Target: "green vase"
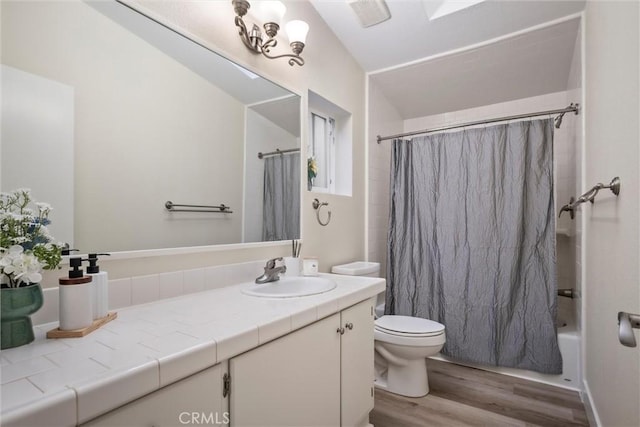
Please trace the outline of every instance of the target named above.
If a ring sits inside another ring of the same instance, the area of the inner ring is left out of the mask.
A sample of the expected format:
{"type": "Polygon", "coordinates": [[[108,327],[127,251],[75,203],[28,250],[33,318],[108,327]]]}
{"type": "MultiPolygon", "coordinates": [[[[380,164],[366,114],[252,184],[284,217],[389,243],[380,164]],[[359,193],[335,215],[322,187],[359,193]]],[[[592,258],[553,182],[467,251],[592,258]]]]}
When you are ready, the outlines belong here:
{"type": "Polygon", "coordinates": [[[2,288],[0,291],[0,303],[1,349],[6,349],[21,346],[30,343],[35,339],[31,320],[29,316],[41,308],[43,304],[43,293],[40,284],[31,284],[27,286],[15,288],[2,288]]]}

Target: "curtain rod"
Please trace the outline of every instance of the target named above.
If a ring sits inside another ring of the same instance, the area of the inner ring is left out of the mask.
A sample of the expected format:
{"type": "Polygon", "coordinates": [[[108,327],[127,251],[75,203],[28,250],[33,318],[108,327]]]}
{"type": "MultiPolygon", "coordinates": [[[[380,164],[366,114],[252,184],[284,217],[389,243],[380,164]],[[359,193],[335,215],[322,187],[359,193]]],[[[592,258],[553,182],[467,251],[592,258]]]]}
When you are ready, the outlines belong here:
{"type": "Polygon", "coordinates": [[[435,132],[464,127],[510,120],[520,119],[539,116],[548,115],[559,114],[559,116],[555,118],[555,124],[556,128],[559,128],[565,113],[574,112],[577,116],[579,113],[579,104],[575,104],[571,103],[570,106],[563,109],[551,110],[525,114],[516,115],[497,118],[464,123],[455,125],[445,126],[437,128],[427,129],[382,137],[378,134],[377,139],[378,145],[381,141],[386,140],[394,139],[402,137],[435,132]]]}
{"type": "Polygon", "coordinates": [[[279,154],[281,155],[285,153],[292,152],[299,152],[300,150],[299,148],[296,148],[292,149],[287,149],[283,150],[277,149],[275,151],[271,152],[264,153],[260,152],[258,154],[258,158],[261,159],[266,156],[278,155],[279,154]]]}

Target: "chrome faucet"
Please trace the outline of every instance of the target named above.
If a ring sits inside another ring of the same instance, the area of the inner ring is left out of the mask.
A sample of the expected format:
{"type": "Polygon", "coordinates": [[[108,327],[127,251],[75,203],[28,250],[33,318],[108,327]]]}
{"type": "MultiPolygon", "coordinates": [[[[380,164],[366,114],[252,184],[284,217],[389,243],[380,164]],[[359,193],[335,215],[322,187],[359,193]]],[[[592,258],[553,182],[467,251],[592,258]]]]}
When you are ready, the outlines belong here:
{"type": "Polygon", "coordinates": [[[282,265],[276,267],[276,262],[278,261],[282,262],[283,258],[281,257],[268,260],[264,268],[264,273],[259,277],[255,279],[255,284],[262,284],[279,280],[280,279],[279,274],[286,272],[286,266],[282,265]]]}

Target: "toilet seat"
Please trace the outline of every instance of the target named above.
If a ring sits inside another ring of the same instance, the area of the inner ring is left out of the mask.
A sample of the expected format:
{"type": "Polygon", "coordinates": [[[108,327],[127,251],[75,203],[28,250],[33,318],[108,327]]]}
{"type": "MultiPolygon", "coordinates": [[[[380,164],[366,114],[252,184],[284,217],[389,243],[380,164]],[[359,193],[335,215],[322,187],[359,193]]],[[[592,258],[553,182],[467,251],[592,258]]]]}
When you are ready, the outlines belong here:
{"type": "Polygon", "coordinates": [[[444,325],[434,321],[426,319],[399,315],[385,315],[375,320],[375,329],[382,332],[392,335],[410,337],[426,337],[439,335],[443,333],[445,329],[444,325]]]}
{"type": "Polygon", "coordinates": [[[406,333],[394,331],[390,331],[383,328],[377,328],[376,326],[375,330],[381,333],[400,337],[415,338],[421,338],[437,336],[442,334],[443,332],[439,332],[420,334],[406,333]]]}
{"type": "Polygon", "coordinates": [[[388,333],[386,331],[375,328],[374,331],[374,339],[377,343],[388,344],[410,347],[427,347],[442,346],[446,341],[446,337],[444,332],[429,336],[418,336],[396,335],[388,333]]]}
{"type": "Polygon", "coordinates": [[[375,340],[385,343],[400,345],[410,347],[428,347],[442,345],[446,342],[445,333],[445,327],[440,323],[426,319],[405,316],[387,315],[375,320],[374,335],[375,340]]]}

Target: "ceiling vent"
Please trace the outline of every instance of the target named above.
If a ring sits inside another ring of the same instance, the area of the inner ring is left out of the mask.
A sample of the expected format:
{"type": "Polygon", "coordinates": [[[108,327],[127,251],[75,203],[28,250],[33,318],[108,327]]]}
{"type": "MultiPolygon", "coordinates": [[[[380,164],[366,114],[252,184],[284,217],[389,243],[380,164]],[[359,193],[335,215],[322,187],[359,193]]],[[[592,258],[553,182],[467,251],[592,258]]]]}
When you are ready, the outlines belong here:
{"type": "Polygon", "coordinates": [[[365,28],[378,24],[389,19],[391,15],[387,6],[384,0],[347,0],[347,3],[351,6],[358,18],[362,26],[365,28]]]}

